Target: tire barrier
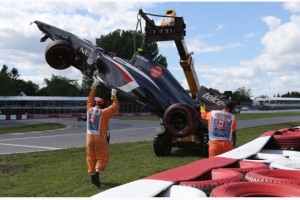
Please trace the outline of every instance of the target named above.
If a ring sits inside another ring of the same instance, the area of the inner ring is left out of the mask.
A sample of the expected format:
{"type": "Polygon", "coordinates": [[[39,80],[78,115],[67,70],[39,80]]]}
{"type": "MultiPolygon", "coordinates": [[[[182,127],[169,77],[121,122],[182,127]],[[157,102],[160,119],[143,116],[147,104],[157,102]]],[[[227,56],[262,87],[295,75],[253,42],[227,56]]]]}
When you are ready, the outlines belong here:
{"type": "Polygon", "coordinates": [[[293,160],[300,160],[300,156],[298,155],[293,155],[288,157],[290,158],[288,159],[293,160]]]}
{"type": "Polygon", "coordinates": [[[297,131],[292,132],[288,131],[289,132],[283,132],[282,135],[295,135],[298,136],[296,135],[300,136],[300,131],[295,132],[297,131]]]}
{"type": "Polygon", "coordinates": [[[300,157],[300,152],[298,151],[287,150],[275,149],[263,149],[263,150],[258,153],[262,153],[273,154],[279,155],[283,155],[282,156],[290,158],[291,156],[295,156],[300,157]]]}
{"type": "Polygon", "coordinates": [[[199,178],[204,180],[194,181],[190,181],[180,182],[181,187],[182,186],[188,186],[192,187],[197,188],[203,191],[208,195],[209,195],[212,189],[220,185],[222,185],[226,183],[239,182],[244,181],[244,175],[236,171],[220,168],[218,169],[214,169],[210,171],[212,172],[207,173],[201,177],[199,178]]]}
{"type": "Polygon", "coordinates": [[[180,198],[184,198],[201,197],[207,197],[206,193],[199,189],[192,187],[176,185],[174,185],[172,186],[160,195],[158,196],[163,197],[167,197],[180,198]]]}
{"type": "Polygon", "coordinates": [[[254,170],[261,169],[269,169],[269,166],[263,163],[250,161],[248,161],[242,160],[238,162],[238,166],[235,168],[223,168],[226,169],[236,171],[243,174],[244,175],[249,172],[254,170]]]}
{"type": "Polygon", "coordinates": [[[294,170],[300,170],[300,160],[289,160],[287,161],[276,161],[270,164],[270,168],[273,169],[277,169],[294,170]]]}
{"type": "Polygon", "coordinates": [[[212,197],[299,197],[300,195],[300,186],[287,184],[288,185],[272,183],[258,182],[238,182],[236,183],[230,183],[219,186],[213,189],[210,195],[212,197]]]}
{"type": "Polygon", "coordinates": [[[300,185],[300,171],[287,170],[273,169],[264,169],[262,170],[258,170],[252,171],[246,174],[245,179],[250,182],[265,182],[283,184],[289,184],[300,185]]]}
{"type": "Polygon", "coordinates": [[[269,164],[276,161],[279,161],[290,160],[282,155],[271,154],[263,153],[257,153],[256,155],[249,159],[243,159],[246,161],[253,161],[262,163],[269,164]]]}
{"type": "Polygon", "coordinates": [[[275,143],[277,147],[278,148],[283,149],[287,149],[300,150],[300,135],[296,134],[289,134],[285,135],[274,135],[273,138],[275,139],[275,143]]]}

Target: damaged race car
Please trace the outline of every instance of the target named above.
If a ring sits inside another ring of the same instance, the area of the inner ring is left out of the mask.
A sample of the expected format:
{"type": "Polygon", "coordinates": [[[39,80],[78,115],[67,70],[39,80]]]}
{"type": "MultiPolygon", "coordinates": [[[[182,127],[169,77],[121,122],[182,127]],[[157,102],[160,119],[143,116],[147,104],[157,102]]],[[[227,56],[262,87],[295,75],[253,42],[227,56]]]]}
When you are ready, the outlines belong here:
{"type": "MultiPolygon", "coordinates": [[[[191,95],[184,89],[167,68],[146,57],[140,52],[135,53],[130,61],[123,60],[122,58],[114,57],[109,54],[103,49],[96,46],[90,42],[79,37],[71,33],[40,21],[33,21],[42,32],[41,43],[49,39],[53,40],[47,47],[45,53],[45,58],[48,64],[53,68],[59,70],[65,69],[72,66],[76,68],[91,79],[99,79],[106,87],[116,89],[121,96],[133,101],[147,109],[160,118],[160,125],[157,127],[154,139],[154,151],[157,156],[166,156],[170,154],[173,147],[194,147],[201,148],[202,155],[207,155],[208,147],[208,132],[207,123],[200,118],[199,108],[201,104],[205,104],[208,111],[215,109],[221,109],[228,102],[229,97],[232,93],[226,91],[223,95],[217,91],[201,86],[198,90],[196,95],[191,95]]],[[[234,144],[235,142],[235,132],[234,134],[234,144]]]]}

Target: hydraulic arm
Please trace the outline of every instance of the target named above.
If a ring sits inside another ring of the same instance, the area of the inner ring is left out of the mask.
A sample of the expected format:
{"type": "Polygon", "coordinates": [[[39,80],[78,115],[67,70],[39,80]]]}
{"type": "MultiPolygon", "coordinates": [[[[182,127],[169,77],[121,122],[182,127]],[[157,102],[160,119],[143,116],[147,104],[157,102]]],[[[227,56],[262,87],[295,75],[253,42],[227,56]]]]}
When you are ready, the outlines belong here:
{"type": "Polygon", "coordinates": [[[158,41],[169,41],[173,40],[177,48],[180,58],[180,64],[183,69],[186,78],[193,98],[196,98],[197,93],[200,89],[200,85],[198,81],[197,75],[194,68],[194,64],[191,53],[188,52],[184,39],[186,26],[184,22],[183,17],[177,17],[175,10],[167,10],[164,15],[156,15],[145,13],[140,9],[139,14],[146,22],[145,32],[147,41],[157,42],[158,41]],[[148,15],[163,17],[161,24],[159,26],[154,23],[154,20],[149,19],[148,15]]]}

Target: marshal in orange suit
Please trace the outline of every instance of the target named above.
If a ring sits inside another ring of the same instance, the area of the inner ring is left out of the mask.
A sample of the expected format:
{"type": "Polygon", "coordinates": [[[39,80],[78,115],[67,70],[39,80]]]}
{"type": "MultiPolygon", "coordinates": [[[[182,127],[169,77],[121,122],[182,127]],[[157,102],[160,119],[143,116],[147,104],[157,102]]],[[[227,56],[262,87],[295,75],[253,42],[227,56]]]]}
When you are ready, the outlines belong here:
{"type": "Polygon", "coordinates": [[[108,127],[109,121],[111,116],[119,110],[119,102],[116,95],[116,90],[112,88],[111,98],[113,101],[112,105],[106,107],[105,100],[101,98],[97,99],[95,105],[94,104],[96,87],[99,85],[99,80],[95,79],[88,98],[86,107],[87,115],[87,123],[86,146],[86,155],[88,171],[91,175],[92,183],[98,187],[100,187],[100,172],[104,170],[108,162],[110,157],[108,139],[108,127]]]}
{"type": "Polygon", "coordinates": [[[209,112],[206,112],[206,108],[205,105],[201,106],[200,109],[201,114],[201,118],[207,121],[208,122],[209,150],[209,157],[213,157],[231,150],[234,148],[232,141],[233,133],[236,127],[236,118],[233,112],[235,105],[233,101],[229,101],[222,110],[213,110],[209,112]]]}

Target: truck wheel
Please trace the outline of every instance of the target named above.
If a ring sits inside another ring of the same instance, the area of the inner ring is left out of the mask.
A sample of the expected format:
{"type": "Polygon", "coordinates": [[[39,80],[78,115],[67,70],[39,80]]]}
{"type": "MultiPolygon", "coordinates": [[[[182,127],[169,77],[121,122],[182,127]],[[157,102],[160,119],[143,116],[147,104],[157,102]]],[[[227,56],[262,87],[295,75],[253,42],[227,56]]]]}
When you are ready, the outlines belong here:
{"type": "Polygon", "coordinates": [[[75,54],[74,50],[72,46],[69,42],[62,40],[55,40],[48,45],[45,52],[45,57],[48,64],[53,68],[58,70],[62,70],[67,68],[71,66],[73,63],[75,59],[75,54]]]}
{"type": "Polygon", "coordinates": [[[168,133],[164,133],[162,134],[156,134],[153,142],[154,152],[156,155],[157,156],[161,157],[162,156],[167,156],[171,154],[172,148],[172,138],[168,133]]]}

